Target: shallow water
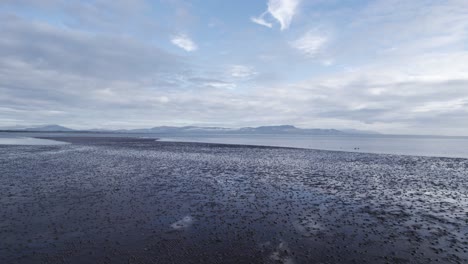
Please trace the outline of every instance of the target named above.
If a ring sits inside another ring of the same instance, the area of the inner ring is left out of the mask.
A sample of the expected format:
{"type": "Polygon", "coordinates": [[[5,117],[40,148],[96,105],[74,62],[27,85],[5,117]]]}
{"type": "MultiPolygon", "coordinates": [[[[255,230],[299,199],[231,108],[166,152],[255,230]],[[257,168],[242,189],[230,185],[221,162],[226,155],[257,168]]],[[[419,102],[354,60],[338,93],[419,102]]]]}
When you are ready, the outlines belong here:
{"type": "Polygon", "coordinates": [[[384,135],[278,135],[184,135],[177,136],[171,135],[163,135],[160,140],[180,142],[197,142],[227,144],[240,144],[302,148],[341,151],[368,153],[394,154],[403,155],[429,156],[438,157],[459,157],[468,158],[468,137],[446,137],[424,136],[406,136],[384,135]]]}
{"type": "Polygon", "coordinates": [[[286,147],[353,152],[386,154],[409,155],[418,156],[443,157],[468,158],[468,137],[419,136],[385,135],[275,135],[265,134],[259,135],[209,134],[167,134],[133,133],[83,132],[18,132],[10,133],[0,132],[0,139],[6,137],[21,137],[34,138],[53,137],[58,140],[65,137],[117,137],[148,138],[157,139],[161,141],[186,142],[229,144],[286,147]]]}
{"type": "Polygon", "coordinates": [[[29,137],[24,137],[12,135],[4,135],[0,134],[0,145],[59,145],[68,144],[68,143],[55,140],[44,139],[29,137]]]}
{"type": "Polygon", "coordinates": [[[153,139],[69,137],[62,139],[74,144],[55,146],[0,146],[0,263],[468,263],[468,159],[418,157],[276,148],[184,143],[158,142],[153,139]]]}

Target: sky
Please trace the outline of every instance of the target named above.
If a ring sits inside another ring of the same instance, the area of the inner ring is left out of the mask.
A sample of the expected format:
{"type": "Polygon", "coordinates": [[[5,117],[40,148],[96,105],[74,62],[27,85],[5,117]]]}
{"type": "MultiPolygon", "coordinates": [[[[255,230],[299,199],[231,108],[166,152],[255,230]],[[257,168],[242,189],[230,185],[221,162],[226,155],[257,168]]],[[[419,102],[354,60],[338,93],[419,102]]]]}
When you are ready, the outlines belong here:
{"type": "Polygon", "coordinates": [[[59,0],[0,0],[0,126],[58,124],[78,129],[95,128],[143,128],[166,125],[180,126],[189,125],[235,127],[288,124],[304,128],[352,128],[399,134],[468,135],[468,0],[299,0],[85,0],[81,1],[59,0]]]}

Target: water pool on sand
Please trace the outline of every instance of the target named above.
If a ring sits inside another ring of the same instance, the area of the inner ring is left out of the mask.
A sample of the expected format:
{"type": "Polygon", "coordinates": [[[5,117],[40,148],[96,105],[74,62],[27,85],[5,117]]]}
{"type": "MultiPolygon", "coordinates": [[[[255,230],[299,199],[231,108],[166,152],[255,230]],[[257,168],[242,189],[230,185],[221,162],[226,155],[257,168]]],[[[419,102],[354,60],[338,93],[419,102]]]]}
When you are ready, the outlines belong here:
{"type": "Polygon", "coordinates": [[[29,137],[24,137],[10,136],[0,135],[0,145],[60,145],[69,144],[66,142],[58,141],[56,140],[44,139],[29,137]]]}

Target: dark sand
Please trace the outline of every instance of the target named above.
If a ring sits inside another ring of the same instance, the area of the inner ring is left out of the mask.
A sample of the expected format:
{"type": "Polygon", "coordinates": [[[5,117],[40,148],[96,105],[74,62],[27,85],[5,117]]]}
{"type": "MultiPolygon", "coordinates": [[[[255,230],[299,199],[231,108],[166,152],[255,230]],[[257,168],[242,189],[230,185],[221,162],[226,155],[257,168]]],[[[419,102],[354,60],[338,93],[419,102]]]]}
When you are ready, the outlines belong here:
{"type": "Polygon", "coordinates": [[[0,263],[374,263],[468,263],[468,159],[437,158],[332,152],[296,149],[161,142],[147,139],[107,138],[60,138],[74,144],[55,146],[0,146],[0,263]]]}

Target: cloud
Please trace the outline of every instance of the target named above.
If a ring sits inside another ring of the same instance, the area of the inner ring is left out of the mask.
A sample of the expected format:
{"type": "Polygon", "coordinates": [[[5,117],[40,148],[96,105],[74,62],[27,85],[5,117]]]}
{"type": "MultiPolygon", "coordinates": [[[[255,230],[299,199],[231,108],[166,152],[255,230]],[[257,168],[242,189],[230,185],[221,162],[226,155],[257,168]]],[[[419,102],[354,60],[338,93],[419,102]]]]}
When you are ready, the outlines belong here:
{"type": "Polygon", "coordinates": [[[89,33],[84,31],[67,28],[56,27],[45,23],[37,22],[30,22],[16,16],[3,17],[4,22],[1,26],[3,41],[0,41],[0,54],[6,63],[12,63],[28,65],[37,70],[52,69],[64,73],[90,77],[120,79],[133,79],[156,72],[160,74],[169,72],[180,67],[184,67],[180,58],[147,43],[123,36],[89,33]]]}
{"type": "Polygon", "coordinates": [[[468,66],[462,62],[468,59],[468,52],[460,52],[455,54],[444,53],[424,55],[403,59],[399,58],[392,62],[383,62],[356,69],[350,72],[337,73],[326,77],[318,77],[297,84],[291,87],[277,88],[271,94],[281,94],[282,100],[293,102],[303,115],[314,116],[319,120],[333,120],[344,123],[357,121],[375,128],[390,125],[394,129],[399,127],[400,133],[406,129],[408,133],[443,133],[464,135],[458,123],[462,116],[468,116],[468,90],[463,88],[468,84],[468,78],[464,72],[468,71],[468,66]],[[441,122],[444,120],[444,127],[433,127],[434,122],[441,122]],[[422,130],[413,130],[416,123],[422,130]]]}
{"type": "Polygon", "coordinates": [[[292,20],[296,13],[301,0],[269,0],[267,4],[267,10],[258,17],[252,17],[251,20],[253,22],[270,28],[272,27],[272,23],[266,21],[264,17],[267,15],[269,15],[275,19],[280,25],[280,28],[282,31],[288,29],[290,25],[292,20]]]}
{"type": "Polygon", "coordinates": [[[371,1],[361,10],[357,10],[348,30],[353,30],[353,35],[348,38],[346,44],[354,49],[353,51],[355,55],[358,48],[360,52],[367,54],[371,51],[379,50],[389,56],[410,56],[440,49],[451,49],[456,50],[462,47],[461,43],[466,43],[468,34],[468,1],[448,0],[444,2],[421,1],[385,0],[371,1]],[[397,32],[399,34],[391,34],[397,32]]]}
{"type": "Polygon", "coordinates": [[[254,69],[253,67],[244,65],[231,65],[230,67],[229,65],[227,72],[229,76],[234,78],[237,79],[247,79],[252,77],[256,75],[257,73],[254,69]]]}
{"type": "MultiPolygon", "coordinates": [[[[210,34],[217,34],[215,38],[201,39],[211,48],[201,56],[183,56],[166,49],[172,32],[200,31],[200,37],[207,36],[204,22],[197,24],[196,8],[192,9],[194,18],[181,23],[173,23],[170,3],[155,11],[146,7],[147,1],[133,8],[129,0],[76,2],[61,0],[33,1],[10,1],[0,12],[0,58],[0,126],[56,123],[77,128],[103,127],[108,128],[149,127],[159,125],[188,125],[197,124],[239,127],[273,124],[292,124],[305,127],[361,128],[391,133],[406,133],[466,135],[468,114],[468,52],[466,48],[468,37],[468,5],[466,1],[450,0],[443,2],[425,1],[379,0],[341,7],[333,1],[314,1],[300,8],[312,7],[311,19],[298,26],[299,30],[319,28],[324,30],[299,31],[300,35],[288,42],[274,34],[243,30],[225,19],[225,28],[208,29],[210,34]],[[293,51],[303,56],[293,56],[293,51]]],[[[284,12],[287,1],[269,1],[267,12],[253,19],[267,27],[289,28],[298,11],[297,4],[292,12],[284,12]]],[[[196,44],[186,35],[174,35],[186,48],[194,50],[196,44]]]]}
{"type": "Polygon", "coordinates": [[[181,48],[188,52],[194,51],[198,49],[198,47],[194,41],[188,36],[185,34],[177,34],[179,35],[172,36],[171,41],[172,43],[180,48],[181,48]]]}
{"type": "Polygon", "coordinates": [[[294,41],[290,43],[291,46],[299,51],[308,57],[312,57],[310,58],[316,57],[327,41],[327,37],[324,36],[317,33],[313,31],[309,31],[302,36],[294,41]]]}
{"type": "Polygon", "coordinates": [[[205,83],[205,85],[210,86],[216,88],[232,89],[236,88],[236,84],[232,83],[222,82],[207,82],[209,83],[205,83]]]}
{"type": "Polygon", "coordinates": [[[175,222],[170,225],[171,227],[172,228],[176,230],[186,229],[190,227],[193,224],[194,220],[191,216],[185,216],[184,218],[180,220],[175,222]]]}
{"type": "Polygon", "coordinates": [[[201,85],[203,87],[224,88],[225,89],[234,89],[236,86],[236,84],[232,82],[229,82],[222,80],[211,78],[195,77],[193,78],[189,78],[188,81],[197,86],[201,85]]]}
{"type": "Polygon", "coordinates": [[[38,22],[31,22],[10,15],[1,26],[2,36],[0,43],[0,54],[3,58],[0,62],[0,106],[17,111],[9,113],[0,113],[0,119],[7,117],[17,124],[58,123],[76,126],[94,124],[98,120],[106,122],[104,118],[116,119],[117,115],[140,119],[144,108],[162,109],[163,104],[170,103],[176,89],[185,89],[184,83],[180,82],[180,76],[186,75],[188,66],[180,57],[163,51],[156,47],[136,39],[123,36],[98,35],[69,28],[57,27],[38,22]]]}
{"type": "Polygon", "coordinates": [[[262,16],[256,17],[251,17],[251,21],[257,24],[270,28],[272,28],[273,24],[269,22],[266,21],[263,17],[266,13],[266,12],[261,15],[262,16]]]}

